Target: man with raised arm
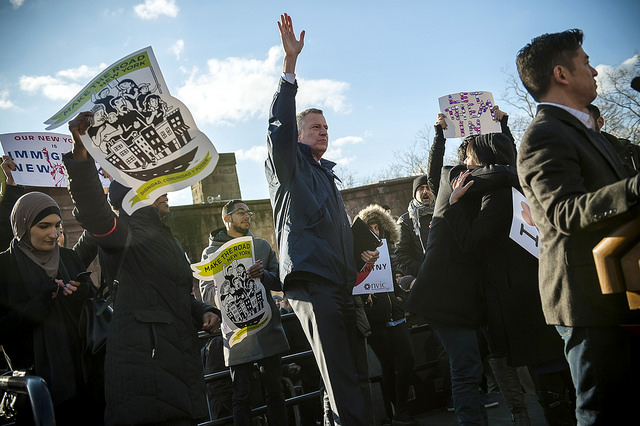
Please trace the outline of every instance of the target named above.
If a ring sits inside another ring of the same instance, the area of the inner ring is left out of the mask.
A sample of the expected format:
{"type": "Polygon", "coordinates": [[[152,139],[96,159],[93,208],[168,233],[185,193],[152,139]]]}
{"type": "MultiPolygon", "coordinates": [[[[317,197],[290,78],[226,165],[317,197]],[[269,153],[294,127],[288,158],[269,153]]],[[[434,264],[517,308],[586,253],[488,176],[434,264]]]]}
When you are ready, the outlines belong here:
{"type": "MultiPolygon", "coordinates": [[[[268,134],[268,158],[265,165],[274,215],[279,253],[280,275],[284,291],[301,323],[315,356],[331,406],[335,423],[343,425],[370,425],[372,412],[370,398],[360,389],[355,362],[358,341],[352,291],[356,278],[356,268],[353,253],[353,238],[342,198],[335,183],[334,163],[322,158],[328,146],[328,126],[321,109],[307,109],[296,116],[295,98],[297,87],[295,76],[295,64],[304,44],[304,30],[296,39],[290,16],[283,14],[278,24],[285,53],[282,77],[271,107],[268,134]]],[[[360,255],[365,262],[373,263],[379,254],[377,251],[365,251],[360,255]]]]}

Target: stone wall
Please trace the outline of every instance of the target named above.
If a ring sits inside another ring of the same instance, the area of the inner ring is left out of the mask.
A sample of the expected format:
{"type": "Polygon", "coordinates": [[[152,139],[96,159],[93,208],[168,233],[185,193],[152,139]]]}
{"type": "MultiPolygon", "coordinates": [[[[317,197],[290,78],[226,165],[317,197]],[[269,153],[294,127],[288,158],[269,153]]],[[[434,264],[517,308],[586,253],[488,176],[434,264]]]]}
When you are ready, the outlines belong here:
{"type": "MultiPolygon", "coordinates": [[[[192,262],[200,261],[202,249],[208,246],[208,238],[211,231],[224,226],[220,214],[222,207],[228,199],[241,198],[235,170],[235,154],[221,154],[221,159],[215,172],[220,179],[226,179],[227,184],[223,185],[208,178],[206,182],[194,186],[192,192],[202,202],[191,205],[171,207],[171,215],[169,223],[176,237],[182,245],[192,262]],[[222,200],[216,200],[218,194],[222,200]],[[225,189],[231,192],[222,193],[225,189]],[[213,198],[208,200],[209,195],[213,198]]],[[[413,177],[407,177],[378,182],[341,191],[347,212],[353,219],[361,209],[372,203],[391,205],[393,216],[399,216],[405,212],[412,196],[411,192],[413,177]]],[[[66,247],[72,247],[82,233],[82,229],[73,216],[71,199],[66,188],[29,188],[47,193],[55,199],[61,208],[64,230],[66,247]]],[[[254,235],[268,240],[276,250],[276,244],[271,205],[268,199],[245,200],[254,214],[251,229],[254,235]]],[[[99,266],[94,264],[89,268],[94,271],[99,271],[99,266]]]]}
{"type": "MultiPolygon", "coordinates": [[[[199,260],[203,249],[208,245],[208,236],[211,231],[224,226],[220,215],[221,209],[226,201],[215,201],[210,204],[202,204],[186,206],[171,207],[172,215],[169,222],[172,229],[188,254],[192,262],[199,260]]],[[[408,177],[379,182],[355,188],[348,189],[341,191],[347,212],[353,219],[361,209],[372,203],[391,205],[393,215],[398,216],[405,212],[410,201],[413,177],[408,177]]],[[[252,221],[251,229],[254,236],[260,237],[269,241],[276,250],[276,244],[272,210],[269,199],[245,200],[250,208],[255,214],[252,221]]]]}

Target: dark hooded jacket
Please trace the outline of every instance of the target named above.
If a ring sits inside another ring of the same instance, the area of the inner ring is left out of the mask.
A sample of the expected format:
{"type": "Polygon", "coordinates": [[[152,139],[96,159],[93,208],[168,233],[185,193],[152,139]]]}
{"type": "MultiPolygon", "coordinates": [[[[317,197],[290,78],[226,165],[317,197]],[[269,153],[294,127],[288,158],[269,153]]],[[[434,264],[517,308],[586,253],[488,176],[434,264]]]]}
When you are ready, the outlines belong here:
{"type": "MultiPolygon", "coordinates": [[[[443,167],[424,261],[417,276],[416,281],[406,301],[405,308],[410,312],[419,314],[431,322],[458,326],[475,327],[485,323],[485,301],[481,275],[482,266],[479,256],[472,256],[465,254],[466,248],[460,246],[453,231],[444,218],[444,214],[450,207],[449,198],[453,189],[453,182],[467,167],[463,165],[443,167]]],[[[465,195],[458,203],[468,217],[474,217],[478,213],[483,194],[504,186],[516,171],[512,166],[498,165],[491,165],[473,170],[468,180],[475,180],[473,184],[465,195]]],[[[511,139],[501,134],[495,134],[505,145],[496,148],[497,159],[504,164],[512,164],[515,157],[515,148],[511,139]]],[[[492,140],[495,136],[481,135],[492,140]]]]}
{"type": "Polygon", "coordinates": [[[69,189],[75,206],[74,215],[84,228],[93,233],[105,255],[120,259],[129,232],[132,237],[119,276],[111,330],[108,340],[105,366],[106,424],[162,423],[172,420],[194,420],[203,418],[207,413],[202,363],[200,356],[200,344],[197,334],[202,325],[203,315],[207,310],[220,315],[218,310],[195,299],[192,294],[192,273],[184,251],[167,226],[161,222],[158,212],[154,207],[143,207],[132,214],[116,216],[106,202],[93,161],[78,161],[68,154],[63,157],[69,180],[69,189]]]}
{"type": "MultiPolygon", "coordinates": [[[[515,169],[509,169],[506,174],[497,178],[488,175],[488,179],[496,179],[496,184],[482,193],[476,204],[454,203],[443,215],[465,257],[479,257],[481,267],[477,275],[483,285],[490,342],[494,350],[504,351],[511,366],[534,365],[562,358],[562,341],[553,327],[546,324],[542,310],[538,285],[538,260],[509,237],[513,217],[512,188],[521,191],[515,169]],[[478,212],[470,215],[469,211],[478,212]]],[[[514,164],[515,159],[508,140],[498,140],[498,136],[486,135],[475,138],[475,150],[479,158],[484,158],[483,163],[514,164]]]]}

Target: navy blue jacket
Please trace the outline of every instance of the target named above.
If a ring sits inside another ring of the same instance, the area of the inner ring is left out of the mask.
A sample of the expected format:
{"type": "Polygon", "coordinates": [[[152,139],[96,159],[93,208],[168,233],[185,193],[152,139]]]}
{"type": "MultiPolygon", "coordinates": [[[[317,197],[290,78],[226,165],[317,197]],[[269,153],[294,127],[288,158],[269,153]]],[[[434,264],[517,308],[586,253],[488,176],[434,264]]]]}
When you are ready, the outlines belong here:
{"type": "Polygon", "coordinates": [[[332,170],[336,163],[322,159],[319,163],[314,159],[309,146],[297,142],[295,98],[298,86],[281,79],[278,91],[275,95],[271,108],[268,133],[268,158],[264,164],[274,216],[279,255],[281,281],[286,290],[287,278],[312,274],[346,287],[354,285],[356,278],[356,268],[353,256],[353,238],[348,217],[341,196],[335,183],[336,177],[332,170]]]}

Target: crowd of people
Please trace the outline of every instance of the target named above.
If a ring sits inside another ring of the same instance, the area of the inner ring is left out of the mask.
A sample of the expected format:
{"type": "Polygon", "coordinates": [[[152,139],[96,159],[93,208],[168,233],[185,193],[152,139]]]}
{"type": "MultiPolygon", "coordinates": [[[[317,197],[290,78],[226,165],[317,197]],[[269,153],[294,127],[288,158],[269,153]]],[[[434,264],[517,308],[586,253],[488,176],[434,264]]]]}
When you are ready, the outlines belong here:
{"type": "MultiPolygon", "coordinates": [[[[237,199],[226,202],[220,213],[224,226],[211,232],[202,261],[236,238],[249,238],[253,248],[253,263],[226,265],[224,280],[201,281],[199,298],[194,296],[192,270],[181,246],[165,222],[169,209],[166,194],[129,215],[120,207],[129,188],[113,180],[106,198],[94,164],[80,137],[90,130],[94,112],[83,112],[69,122],[74,149],[63,157],[76,218],[85,231],[79,243],[67,250],[60,241],[63,214],[51,196],[15,185],[13,159],[4,155],[2,165],[6,183],[0,206],[0,341],[10,369],[45,378],[59,425],[194,425],[212,415],[232,417],[235,425],[252,425],[255,394],[265,399],[268,425],[292,424],[282,383],[322,389],[322,402],[303,411],[303,424],[363,425],[418,425],[410,406],[416,353],[406,319],[417,314],[433,328],[444,388],[459,425],[488,425],[483,382],[493,376],[517,426],[531,425],[518,369],[528,371],[548,425],[628,424],[639,392],[633,363],[637,348],[637,312],[630,311],[625,294],[602,295],[591,250],[597,243],[626,221],[638,216],[640,197],[640,156],[636,145],[602,132],[603,120],[593,102],[596,97],[595,71],[582,47],[583,34],[579,29],[536,37],[517,54],[518,73],[526,89],[540,105],[517,150],[505,113],[495,106],[492,112],[502,132],[468,136],[458,145],[458,164],[444,165],[446,119],[439,113],[425,175],[414,178],[410,204],[398,219],[377,203],[364,207],[357,215],[389,249],[393,291],[353,296],[359,261],[374,265],[382,256],[375,246],[354,253],[354,237],[331,161],[323,157],[329,145],[327,121],[321,109],[296,110],[296,64],[304,46],[305,31],[295,34],[291,17],[284,13],[278,23],[284,53],[283,72],[270,109],[265,170],[273,212],[277,249],[250,232],[253,214],[247,202],[237,199]],[[78,324],[83,303],[101,287],[117,281],[110,294],[114,313],[103,359],[85,350],[78,324]],[[513,189],[524,192],[541,242],[539,260],[510,238],[513,189]],[[375,416],[367,358],[368,345],[380,362],[384,417],[375,416]],[[98,286],[80,275],[98,255],[105,279],[98,286]],[[314,361],[282,364],[283,353],[311,349],[314,361]],[[205,385],[203,374],[229,368],[230,381],[218,380],[205,385]],[[199,329],[216,334],[204,344],[198,338],[199,329]],[[280,321],[286,314],[294,314],[298,321],[280,321]]],[[[32,422],[27,400],[16,399],[17,425],[32,422]]]]}

